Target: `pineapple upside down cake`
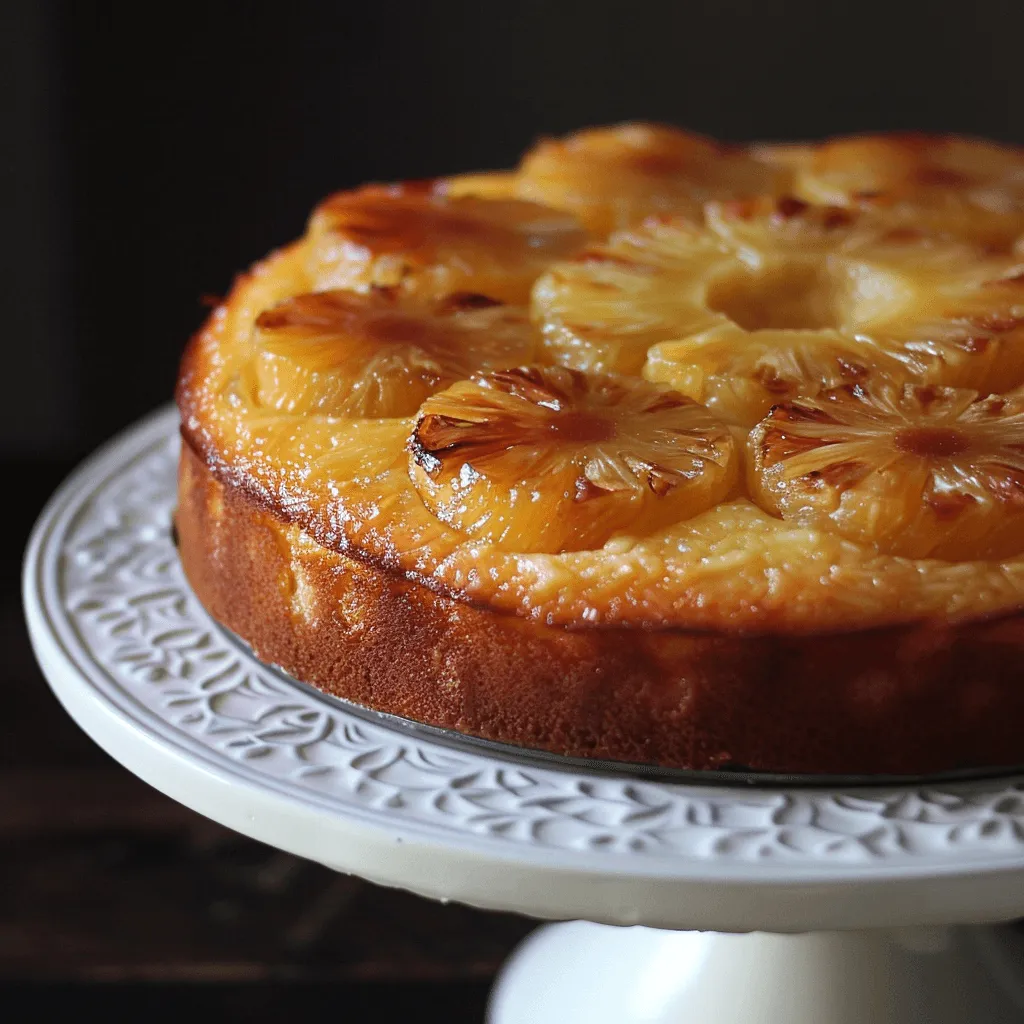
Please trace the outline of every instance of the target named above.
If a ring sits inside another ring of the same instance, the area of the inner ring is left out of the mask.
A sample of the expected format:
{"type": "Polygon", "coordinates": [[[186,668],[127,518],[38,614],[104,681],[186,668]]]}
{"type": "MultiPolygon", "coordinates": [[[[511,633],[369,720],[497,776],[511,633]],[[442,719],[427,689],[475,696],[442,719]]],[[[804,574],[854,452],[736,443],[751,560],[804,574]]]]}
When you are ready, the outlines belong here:
{"type": "Polygon", "coordinates": [[[813,773],[908,774],[1024,764],[1024,149],[972,139],[916,135],[852,136],[811,144],[725,145],[672,128],[630,123],[539,142],[514,170],[363,187],[329,197],[312,213],[305,235],[244,273],[185,351],[177,392],[183,433],[177,525],[183,567],[202,604],[265,659],[319,689],[376,710],[475,736],[564,755],[685,768],[813,773]]]}

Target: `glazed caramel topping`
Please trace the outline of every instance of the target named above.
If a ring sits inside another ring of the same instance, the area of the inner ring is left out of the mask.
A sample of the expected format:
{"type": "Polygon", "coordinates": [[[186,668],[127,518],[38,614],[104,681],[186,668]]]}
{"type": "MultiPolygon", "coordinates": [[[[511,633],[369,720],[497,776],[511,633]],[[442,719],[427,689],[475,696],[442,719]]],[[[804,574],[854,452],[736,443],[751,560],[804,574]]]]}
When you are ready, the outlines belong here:
{"type": "Polygon", "coordinates": [[[313,214],[304,239],[255,268],[213,316],[193,349],[179,390],[186,438],[220,473],[325,545],[427,584],[437,592],[549,623],[694,629],[809,630],[861,628],[917,617],[991,614],[1024,602],[1024,260],[1020,151],[970,140],[862,137],[818,145],[736,147],[654,125],[625,125],[544,141],[527,154],[518,170],[364,188],[331,197],[313,214]]]}

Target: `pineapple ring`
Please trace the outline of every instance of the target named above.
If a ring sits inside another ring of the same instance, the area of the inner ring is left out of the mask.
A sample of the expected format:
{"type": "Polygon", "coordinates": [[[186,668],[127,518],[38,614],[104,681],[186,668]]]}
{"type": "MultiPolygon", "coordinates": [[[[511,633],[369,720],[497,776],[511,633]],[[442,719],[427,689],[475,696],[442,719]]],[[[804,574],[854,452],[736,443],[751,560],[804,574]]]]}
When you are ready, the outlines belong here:
{"type": "Polygon", "coordinates": [[[523,200],[462,193],[457,184],[452,196],[445,182],[369,187],[333,195],[318,207],[309,222],[307,268],[315,290],[343,288],[365,290],[373,286],[395,287],[427,299],[457,292],[479,293],[510,304],[526,302],[533,279],[553,260],[567,258],[585,242],[585,232],[571,215],[523,200]]]}
{"type": "Polygon", "coordinates": [[[814,207],[793,198],[708,203],[703,227],[676,219],[652,220],[545,272],[534,287],[532,312],[542,331],[544,352],[550,361],[576,369],[645,374],[707,404],[726,420],[749,428],[777,401],[805,396],[869,375],[974,388],[985,393],[1024,382],[1024,269],[1010,258],[991,256],[966,243],[893,228],[871,216],[832,207],[814,207]]]}
{"type": "Polygon", "coordinates": [[[535,337],[524,308],[504,306],[480,295],[458,294],[431,304],[400,296],[392,289],[375,289],[366,294],[339,290],[298,295],[264,311],[256,318],[250,371],[255,407],[291,414],[300,413],[347,417],[398,417],[412,415],[430,394],[478,370],[513,365],[532,358],[535,337]]]}
{"type": "Polygon", "coordinates": [[[651,348],[643,374],[650,380],[669,382],[684,394],[699,397],[703,404],[729,421],[748,427],[777,404],[809,390],[826,389],[863,380],[872,375],[898,380],[905,372],[905,365],[874,341],[863,337],[853,344],[835,331],[789,331],[765,329],[750,333],[730,324],[703,332],[683,341],[661,343],[651,348]]]}
{"type": "Polygon", "coordinates": [[[572,212],[597,236],[604,237],[612,231],[630,226],[650,214],[677,214],[698,218],[703,201],[715,198],[731,198],[779,191],[788,179],[788,173],[753,159],[742,147],[725,145],[703,136],[660,125],[626,124],[577,132],[563,139],[542,141],[522,159],[516,185],[518,196],[572,212]]]}
{"type": "Polygon", "coordinates": [[[997,247],[1009,245],[1024,232],[1024,148],[970,138],[911,134],[840,136],[819,147],[780,147],[776,155],[769,146],[762,151],[768,162],[788,164],[795,173],[794,189],[797,195],[812,202],[873,209],[886,219],[964,237],[997,247]]]}
{"type": "Polygon", "coordinates": [[[424,403],[410,441],[410,476],[425,505],[439,520],[473,538],[516,551],[555,552],[599,547],[616,534],[642,535],[709,509],[728,494],[738,475],[735,445],[729,430],[697,404],[669,389],[637,380],[584,374],[561,368],[522,368],[483,375],[435,395],[424,403]]]}
{"type": "Polygon", "coordinates": [[[751,490],[765,509],[802,526],[825,527],[882,552],[911,558],[1002,559],[1024,552],[1024,400],[994,396],[979,399],[971,390],[908,385],[871,391],[856,385],[827,392],[818,399],[781,404],[750,433],[751,490]]]}

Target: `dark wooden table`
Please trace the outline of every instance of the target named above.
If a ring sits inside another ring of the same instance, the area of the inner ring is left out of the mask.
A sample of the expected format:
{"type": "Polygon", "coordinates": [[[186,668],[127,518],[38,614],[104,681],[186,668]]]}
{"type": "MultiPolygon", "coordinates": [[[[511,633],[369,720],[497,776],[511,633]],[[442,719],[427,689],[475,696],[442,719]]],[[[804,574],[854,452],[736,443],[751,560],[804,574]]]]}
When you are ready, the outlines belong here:
{"type": "Polygon", "coordinates": [[[43,1020],[56,1013],[99,1013],[107,1021],[180,1022],[184,1013],[198,1020],[277,1021],[285,1013],[320,1009],[341,1020],[480,1022],[492,977],[509,951],[535,924],[524,918],[439,904],[342,875],[235,834],[162,796],[110,759],[79,730],[51,694],[31,654],[20,604],[20,559],[32,521],[70,464],[8,466],[5,480],[19,480],[22,496],[2,559],[5,572],[0,614],[6,673],[0,763],[0,1014],[6,1023],[43,1020]]]}

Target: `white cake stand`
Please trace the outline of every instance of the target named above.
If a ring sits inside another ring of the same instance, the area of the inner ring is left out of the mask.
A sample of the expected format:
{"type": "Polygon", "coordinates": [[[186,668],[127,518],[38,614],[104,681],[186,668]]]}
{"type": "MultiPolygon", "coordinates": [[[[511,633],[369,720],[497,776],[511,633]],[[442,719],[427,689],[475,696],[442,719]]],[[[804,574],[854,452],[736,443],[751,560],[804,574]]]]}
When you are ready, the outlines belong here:
{"type": "Polygon", "coordinates": [[[135,773],[173,798],[237,831],[339,870],[436,898],[566,921],[534,932],[503,970],[490,1005],[493,1024],[676,1022],[687,1024],[860,1024],[1024,1021],[1024,952],[1013,930],[992,924],[1024,915],[1024,778],[867,788],[760,788],[651,781],[543,764],[417,737],[381,724],[287,680],[240,649],[207,618],[183,578],[170,533],[177,445],[175,412],[168,409],[140,424],[85,463],[56,494],[37,524],[24,563],[24,600],[33,643],[46,676],[67,710],[100,745],[135,773]]]}

